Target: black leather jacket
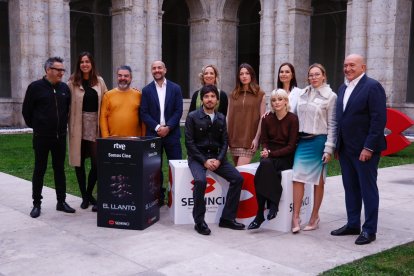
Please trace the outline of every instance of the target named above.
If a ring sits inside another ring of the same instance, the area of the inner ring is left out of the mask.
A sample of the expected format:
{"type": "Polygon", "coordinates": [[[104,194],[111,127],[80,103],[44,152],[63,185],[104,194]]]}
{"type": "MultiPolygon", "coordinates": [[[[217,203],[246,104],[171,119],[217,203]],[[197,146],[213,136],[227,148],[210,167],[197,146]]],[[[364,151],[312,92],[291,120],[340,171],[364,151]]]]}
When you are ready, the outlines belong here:
{"type": "Polygon", "coordinates": [[[220,160],[221,162],[225,159],[228,146],[228,137],[226,124],[226,120],[223,114],[219,112],[215,112],[215,116],[212,123],[210,116],[203,111],[203,107],[189,113],[186,119],[185,128],[185,143],[187,150],[188,157],[203,164],[209,159],[214,158],[220,160]]]}
{"type": "Polygon", "coordinates": [[[61,82],[53,86],[51,83],[44,78],[33,82],[28,87],[25,96],[22,108],[22,114],[27,125],[32,128],[35,135],[46,136],[53,136],[57,137],[66,135],[71,96],[69,88],[65,83],[61,82]]]}

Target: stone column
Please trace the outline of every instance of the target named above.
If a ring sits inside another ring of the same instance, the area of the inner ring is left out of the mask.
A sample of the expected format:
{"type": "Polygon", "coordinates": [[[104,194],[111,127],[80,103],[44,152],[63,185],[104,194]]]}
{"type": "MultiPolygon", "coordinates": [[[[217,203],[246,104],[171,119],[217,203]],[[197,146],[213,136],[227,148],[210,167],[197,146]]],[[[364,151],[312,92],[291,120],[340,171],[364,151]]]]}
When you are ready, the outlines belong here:
{"type": "Polygon", "coordinates": [[[413,105],[406,103],[407,78],[408,64],[410,25],[411,9],[412,1],[408,0],[386,1],[372,0],[370,10],[367,57],[367,74],[376,79],[383,85],[387,96],[387,106],[397,108],[413,118],[413,105]]]}
{"type": "Polygon", "coordinates": [[[221,77],[220,84],[222,89],[229,95],[235,87],[236,82],[237,60],[237,20],[235,19],[219,19],[217,24],[220,24],[220,46],[219,50],[220,56],[218,63],[219,71],[220,69],[221,77]]]}
{"type": "Polygon", "coordinates": [[[9,7],[10,29],[10,45],[12,45],[10,50],[11,68],[12,97],[17,98],[23,98],[28,84],[33,81],[40,78],[44,75],[43,65],[48,56],[48,39],[47,34],[48,30],[47,11],[47,1],[21,1],[9,1],[9,7]]]}
{"type": "Polygon", "coordinates": [[[192,93],[201,87],[200,82],[198,77],[198,73],[200,73],[203,66],[210,63],[213,63],[217,65],[217,59],[210,55],[214,53],[211,49],[211,44],[212,38],[218,34],[210,31],[209,21],[212,18],[207,18],[202,15],[196,18],[192,15],[189,20],[190,28],[190,37],[189,64],[190,68],[189,69],[189,94],[191,99],[192,93]]]}
{"type": "Polygon", "coordinates": [[[346,50],[345,55],[356,53],[361,55],[366,56],[367,42],[367,32],[368,24],[367,26],[368,18],[368,1],[364,0],[354,0],[348,1],[347,8],[347,27],[346,34],[347,32],[346,42],[346,50]]]}
{"type": "MultiPolygon", "coordinates": [[[[226,46],[223,45],[228,38],[226,33],[224,36],[226,22],[220,15],[221,13],[213,6],[217,4],[213,1],[209,1],[209,8],[193,4],[189,6],[191,18],[190,19],[190,92],[190,97],[201,86],[199,76],[198,76],[203,66],[210,64],[217,65],[220,75],[218,87],[228,93],[231,88],[227,84],[229,80],[227,75],[228,65],[227,55],[223,54],[227,51],[226,46]]],[[[234,76],[230,79],[233,80],[234,76]]]]}
{"type": "Polygon", "coordinates": [[[220,1],[226,4],[224,5],[217,5],[217,22],[220,26],[219,41],[219,51],[220,55],[218,67],[221,73],[221,88],[228,93],[229,96],[235,86],[236,82],[237,60],[237,25],[238,21],[237,16],[237,11],[241,1],[220,1]]]}
{"type": "Polygon", "coordinates": [[[285,62],[291,62],[289,55],[289,31],[290,27],[289,22],[289,17],[287,1],[285,0],[278,0],[276,3],[276,8],[274,12],[275,16],[275,23],[274,27],[275,31],[274,43],[275,47],[275,52],[274,57],[275,55],[274,70],[273,68],[274,74],[273,87],[276,89],[277,85],[278,70],[281,64],[285,62]]]}
{"type": "Polygon", "coordinates": [[[48,43],[49,47],[48,56],[59,56],[65,59],[65,65],[68,70],[68,74],[70,71],[70,36],[68,35],[70,32],[70,21],[67,22],[69,11],[69,1],[55,0],[49,0],[48,9],[48,43]]]}
{"type": "Polygon", "coordinates": [[[24,122],[21,113],[21,105],[28,85],[33,81],[41,78],[45,74],[43,67],[44,63],[48,56],[48,20],[47,16],[48,6],[48,0],[31,1],[17,0],[15,1],[9,1],[10,44],[11,45],[10,52],[11,74],[11,89],[12,93],[14,114],[12,119],[16,125],[24,126],[24,122]]]}
{"type": "Polygon", "coordinates": [[[294,64],[295,68],[296,75],[299,87],[303,87],[307,85],[305,82],[307,71],[309,64],[310,35],[310,27],[311,5],[311,1],[305,0],[294,0],[289,8],[289,21],[291,28],[289,28],[289,60],[294,64]]]}
{"type": "Polygon", "coordinates": [[[274,73],[272,69],[274,68],[274,28],[273,30],[274,22],[274,1],[261,1],[261,9],[260,16],[261,14],[260,31],[260,65],[259,69],[260,81],[260,85],[263,91],[265,91],[268,96],[270,93],[274,88],[274,73]]]}
{"type": "Polygon", "coordinates": [[[147,0],[146,23],[146,59],[144,64],[142,64],[145,74],[145,84],[151,81],[153,78],[150,70],[151,64],[153,61],[162,59],[161,54],[161,38],[159,29],[160,27],[159,20],[163,20],[159,17],[160,9],[158,1],[151,0],[147,0]]]}
{"type": "Polygon", "coordinates": [[[45,74],[43,66],[45,61],[49,57],[48,44],[48,0],[44,0],[42,1],[31,1],[27,10],[22,13],[28,13],[29,22],[27,22],[29,25],[27,30],[29,38],[27,42],[27,45],[23,46],[23,52],[27,52],[27,55],[23,55],[23,58],[28,59],[29,67],[33,68],[29,72],[29,79],[32,81],[40,78],[45,74]]]}
{"type": "MultiPolygon", "coordinates": [[[[141,88],[145,83],[145,71],[148,70],[143,63],[145,60],[145,40],[146,28],[144,12],[145,5],[144,0],[112,0],[112,41],[113,45],[112,49],[113,53],[113,64],[115,69],[121,65],[126,64],[131,66],[133,77],[132,86],[141,88]]],[[[114,76],[114,86],[117,84],[116,76],[114,76]]]]}
{"type": "Polygon", "coordinates": [[[387,96],[387,102],[390,106],[404,104],[406,100],[408,62],[408,57],[411,11],[406,7],[413,3],[407,0],[385,1],[373,0],[371,5],[370,14],[370,25],[368,37],[367,66],[368,74],[372,77],[377,79],[384,86],[387,96]]]}
{"type": "Polygon", "coordinates": [[[367,71],[368,75],[380,81],[384,87],[387,95],[387,100],[389,99],[392,93],[392,74],[394,66],[393,58],[392,41],[392,31],[389,27],[395,20],[395,8],[391,1],[373,0],[371,3],[370,12],[370,16],[368,34],[367,65],[367,71]]]}
{"type": "MultiPolygon", "coordinates": [[[[396,15],[390,23],[393,33],[391,31],[393,44],[391,48],[393,52],[393,67],[391,81],[392,81],[393,91],[392,97],[390,100],[390,105],[397,105],[406,104],[408,74],[408,66],[410,41],[410,20],[414,20],[411,16],[411,11],[413,3],[412,0],[398,0],[395,4],[395,14],[389,11],[389,15],[396,15]]],[[[411,105],[411,111],[407,113],[413,118],[414,112],[413,105],[411,105]]],[[[411,130],[414,130],[413,126],[411,130]]]]}

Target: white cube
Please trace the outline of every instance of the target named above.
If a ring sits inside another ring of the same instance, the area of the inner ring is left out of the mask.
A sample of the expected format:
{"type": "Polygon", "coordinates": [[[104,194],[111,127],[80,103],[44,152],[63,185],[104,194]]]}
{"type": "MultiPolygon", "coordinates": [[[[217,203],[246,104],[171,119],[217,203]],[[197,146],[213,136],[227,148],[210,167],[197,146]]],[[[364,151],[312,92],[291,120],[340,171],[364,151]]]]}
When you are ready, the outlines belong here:
{"type": "MultiPolygon", "coordinates": [[[[187,160],[170,160],[169,163],[170,168],[169,191],[169,204],[168,202],[170,216],[175,224],[190,224],[194,223],[192,213],[194,204],[193,197],[193,190],[194,184],[193,177],[189,168],[187,160]]],[[[205,196],[206,206],[205,221],[208,223],[218,223],[222,213],[229,185],[227,181],[213,172],[207,171],[207,184],[205,196]]]]}
{"type": "MultiPolygon", "coordinates": [[[[190,224],[194,223],[192,215],[193,205],[193,190],[194,182],[187,160],[170,160],[169,195],[169,210],[170,216],[175,224],[190,224]]],[[[255,195],[254,178],[259,162],[237,167],[244,179],[237,216],[237,220],[247,225],[253,220],[256,215],[257,209],[257,203],[255,195]]],[[[224,206],[229,184],[226,180],[212,172],[207,171],[207,185],[205,197],[206,203],[206,208],[205,221],[208,223],[218,223],[224,206]]],[[[282,186],[283,190],[279,206],[279,210],[276,218],[270,221],[266,221],[261,225],[264,228],[286,232],[291,231],[291,223],[293,211],[293,195],[292,170],[282,171],[282,186]]],[[[305,224],[309,219],[312,211],[313,199],[313,185],[309,184],[305,184],[305,191],[300,214],[301,220],[305,224]]],[[[266,209],[265,217],[268,211],[266,209]]]]}
{"type": "MultiPolygon", "coordinates": [[[[291,226],[293,210],[293,193],[292,170],[282,171],[282,178],[281,183],[283,190],[279,204],[279,210],[275,219],[263,222],[261,227],[274,230],[285,232],[291,231],[291,226]]],[[[243,186],[239,207],[238,216],[239,221],[247,225],[252,222],[255,216],[256,216],[257,206],[255,195],[254,182],[254,176],[259,165],[259,162],[237,167],[237,168],[242,174],[245,180],[243,186]]],[[[312,211],[313,199],[313,185],[309,184],[305,184],[305,190],[300,213],[301,222],[306,223],[309,219],[312,211]]],[[[265,210],[265,217],[266,218],[268,210],[265,210]]]]}

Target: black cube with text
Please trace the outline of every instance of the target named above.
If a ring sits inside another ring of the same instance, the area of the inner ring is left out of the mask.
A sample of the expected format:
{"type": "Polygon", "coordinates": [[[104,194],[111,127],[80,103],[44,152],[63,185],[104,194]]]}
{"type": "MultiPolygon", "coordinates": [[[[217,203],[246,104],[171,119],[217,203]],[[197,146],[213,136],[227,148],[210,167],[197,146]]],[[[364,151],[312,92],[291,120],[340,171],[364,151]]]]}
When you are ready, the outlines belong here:
{"type": "Polygon", "coordinates": [[[98,165],[98,204],[97,225],[102,227],[143,230],[158,221],[160,215],[158,203],[158,196],[160,192],[161,154],[161,149],[160,138],[154,137],[110,137],[97,139],[98,165]]]}

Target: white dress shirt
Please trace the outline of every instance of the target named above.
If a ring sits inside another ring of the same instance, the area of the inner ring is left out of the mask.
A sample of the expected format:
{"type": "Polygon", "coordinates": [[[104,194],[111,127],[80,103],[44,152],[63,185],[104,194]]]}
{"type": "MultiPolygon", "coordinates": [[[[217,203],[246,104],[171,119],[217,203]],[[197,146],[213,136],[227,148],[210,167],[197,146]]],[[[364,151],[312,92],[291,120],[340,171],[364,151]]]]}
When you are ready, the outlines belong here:
{"type": "Polygon", "coordinates": [[[294,87],[290,92],[288,96],[289,99],[290,111],[291,112],[295,114],[297,114],[297,104],[299,96],[302,90],[303,89],[297,88],[299,87],[294,87]]]}
{"type": "Polygon", "coordinates": [[[165,78],[161,86],[159,86],[157,82],[154,80],[155,85],[157,92],[158,97],[160,105],[160,124],[156,126],[155,130],[157,131],[160,126],[164,126],[165,124],[164,108],[165,108],[166,89],[166,84],[167,82],[165,78]]]}
{"type": "Polygon", "coordinates": [[[349,82],[346,78],[344,82],[347,87],[344,94],[343,103],[343,111],[345,110],[347,103],[351,94],[361,78],[366,74],[364,73],[358,77],[351,81],[349,82]]]}

